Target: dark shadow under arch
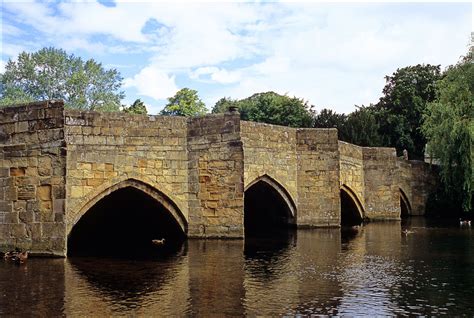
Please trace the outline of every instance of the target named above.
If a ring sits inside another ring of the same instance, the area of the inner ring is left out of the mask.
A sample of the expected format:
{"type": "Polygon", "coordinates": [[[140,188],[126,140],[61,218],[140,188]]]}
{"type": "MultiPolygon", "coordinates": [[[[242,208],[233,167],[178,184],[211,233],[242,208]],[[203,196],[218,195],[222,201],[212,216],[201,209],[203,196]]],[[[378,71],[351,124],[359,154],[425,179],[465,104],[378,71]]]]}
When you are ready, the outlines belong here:
{"type": "Polygon", "coordinates": [[[341,208],[341,226],[350,226],[359,225],[363,222],[364,212],[363,207],[360,201],[355,193],[350,188],[345,185],[343,185],[340,192],[341,208]]]}
{"type": "Polygon", "coordinates": [[[255,237],[280,235],[282,230],[286,230],[292,227],[296,224],[296,206],[287,190],[272,178],[267,175],[258,178],[252,182],[246,187],[244,197],[244,225],[246,237],[255,237]]]}
{"type": "Polygon", "coordinates": [[[101,193],[84,206],[85,211],[81,211],[82,216],[71,230],[68,239],[68,255],[93,255],[102,256],[107,255],[133,257],[164,250],[173,249],[182,243],[185,237],[187,224],[179,216],[180,212],[173,202],[156,190],[147,185],[136,180],[126,180],[101,193]],[[165,244],[161,246],[153,245],[151,240],[165,238],[165,244]]]}
{"type": "Polygon", "coordinates": [[[402,218],[406,218],[410,216],[412,213],[411,205],[404,191],[400,188],[399,190],[400,194],[400,207],[401,213],[400,217],[402,218]]]}

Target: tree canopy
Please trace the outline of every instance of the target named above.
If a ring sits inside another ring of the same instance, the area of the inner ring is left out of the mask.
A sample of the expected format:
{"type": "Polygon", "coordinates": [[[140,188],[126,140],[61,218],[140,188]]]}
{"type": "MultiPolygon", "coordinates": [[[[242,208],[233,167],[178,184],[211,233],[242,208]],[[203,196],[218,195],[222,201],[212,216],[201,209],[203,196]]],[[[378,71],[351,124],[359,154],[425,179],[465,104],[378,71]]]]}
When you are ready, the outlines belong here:
{"type": "Polygon", "coordinates": [[[315,116],[314,123],[314,127],[317,128],[335,128],[342,129],[347,117],[345,114],[340,114],[330,109],[324,108],[315,116]]]}
{"type": "Polygon", "coordinates": [[[360,106],[353,112],[348,115],[341,130],[341,140],[343,140],[360,146],[369,147],[383,146],[384,144],[383,138],[379,132],[380,127],[379,123],[380,119],[380,114],[375,110],[373,106],[360,106]]]}
{"type": "Polygon", "coordinates": [[[438,96],[428,105],[424,115],[422,130],[428,141],[428,152],[439,162],[441,179],[444,184],[447,197],[459,203],[464,211],[470,211],[472,207],[472,201],[474,186],[474,120],[474,60],[471,52],[456,65],[448,67],[444,74],[444,78],[438,82],[438,96]]]}
{"type": "Polygon", "coordinates": [[[204,102],[202,102],[198,95],[197,91],[192,89],[187,88],[183,88],[176,93],[173,97],[168,98],[168,102],[164,109],[161,112],[162,115],[180,116],[193,116],[204,115],[207,111],[204,102]]]}
{"type": "Polygon", "coordinates": [[[242,120],[246,120],[286,126],[295,127],[311,127],[313,120],[313,112],[311,107],[302,99],[295,97],[290,97],[286,95],[280,95],[274,92],[265,92],[255,94],[247,98],[240,100],[234,100],[227,98],[223,98],[217,102],[212,111],[214,113],[226,112],[229,106],[234,106],[238,107],[240,114],[242,120]]]}
{"type": "Polygon", "coordinates": [[[387,146],[395,147],[400,154],[405,148],[414,159],[424,159],[424,148],[426,141],[420,129],[422,122],[422,115],[428,103],[434,100],[436,96],[436,83],[441,77],[440,66],[428,65],[420,65],[410,66],[398,69],[390,76],[386,76],[386,84],[383,90],[384,95],[376,106],[380,114],[380,132],[383,136],[387,146]]]}
{"type": "Polygon", "coordinates": [[[79,57],[68,55],[63,49],[44,48],[36,52],[32,53],[21,52],[16,61],[9,60],[6,65],[4,74],[0,74],[0,105],[5,105],[33,101],[55,99],[63,99],[67,107],[86,110],[109,111],[119,111],[120,103],[125,94],[119,90],[122,83],[122,78],[116,69],[105,70],[101,64],[91,59],[84,61],[79,57]]]}
{"type": "Polygon", "coordinates": [[[138,99],[134,101],[134,103],[128,107],[124,107],[123,112],[133,114],[147,114],[147,109],[144,103],[139,99],[138,99]]]}

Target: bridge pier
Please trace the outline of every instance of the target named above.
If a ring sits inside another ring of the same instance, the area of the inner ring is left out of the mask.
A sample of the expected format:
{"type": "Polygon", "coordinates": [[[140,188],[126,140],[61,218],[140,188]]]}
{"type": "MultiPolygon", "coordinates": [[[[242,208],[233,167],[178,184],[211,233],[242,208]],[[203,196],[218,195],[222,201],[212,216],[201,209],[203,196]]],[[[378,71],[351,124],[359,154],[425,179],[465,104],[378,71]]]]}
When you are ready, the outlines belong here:
{"type": "MultiPolygon", "coordinates": [[[[50,101],[0,109],[0,250],[16,247],[28,249],[37,254],[66,256],[68,238],[75,225],[96,206],[119,190],[125,193],[139,193],[168,213],[185,236],[200,238],[244,238],[244,205],[245,189],[256,182],[266,182],[266,186],[287,205],[288,223],[303,227],[341,226],[341,188],[345,189],[364,217],[375,219],[400,219],[400,192],[409,213],[422,215],[429,187],[433,186],[430,170],[421,163],[401,162],[390,148],[364,148],[338,142],[336,129],[300,129],[240,121],[239,113],[233,112],[192,118],[85,112],[65,109],[61,101],[50,101]]],[[[127,234],[127,220],[143,214],[131,210],[124,216],[123,231],[116,232],[127,234]]],[[[150,233],[158,238],[160,233],[150,233]]]]}

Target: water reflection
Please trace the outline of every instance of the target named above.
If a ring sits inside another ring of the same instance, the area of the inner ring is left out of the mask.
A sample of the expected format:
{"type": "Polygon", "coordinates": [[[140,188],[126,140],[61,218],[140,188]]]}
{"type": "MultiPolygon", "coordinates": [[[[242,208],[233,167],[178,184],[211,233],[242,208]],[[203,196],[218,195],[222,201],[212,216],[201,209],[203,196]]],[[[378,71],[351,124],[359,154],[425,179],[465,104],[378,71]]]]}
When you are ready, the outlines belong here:
{"type": "Polygon", "coordinates": [[[293,315],[298,314],[359,315],[445,315],[474,315],[474,236],[472,230],[455,227],[435,227],[421,219],[411,219],[403,223],[371,223],[351,232],[334,229],[303,230],[290,232],[272,239],[234,240],[189,240],[182,248],[161,257],[137,260],[96,258],[31,259],[26,266],[19,266],[6,262],[0,262],[0,316],[40,315],[45,316],[71,315],[75,316],[132,315],[203,316],[228,315],[293,315]],[[403,234],[403,229],[408,229],[413,233],[403,234]]]}

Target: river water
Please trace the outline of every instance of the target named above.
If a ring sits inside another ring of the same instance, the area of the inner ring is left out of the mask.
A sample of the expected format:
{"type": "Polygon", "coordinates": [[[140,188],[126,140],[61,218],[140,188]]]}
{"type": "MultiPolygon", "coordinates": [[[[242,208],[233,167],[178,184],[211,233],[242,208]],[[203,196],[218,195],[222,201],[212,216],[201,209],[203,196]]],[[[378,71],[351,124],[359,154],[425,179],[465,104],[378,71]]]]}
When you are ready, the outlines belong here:
{"type": "Polygon", "coordinates": [[[156,315],[176,316],[269,315],[275,316],[309,314],[348,315],[474,315],[474,229],[449,226],[430,225],[425,219],[415,218],[406,223],[370,223],[355,231],[342,231],[338,229],[299,230],[276,239],[230,240],[190,240],[170,251],[163,250],[163,254],[145,259],[105,258],[29,259],[26,265],[19,266],[6,262],[0,262],[0,316],[23,315],[53,316],[156,315]],[[406,228],[413,232],[406,235],[401,231],[406,228]]]}

